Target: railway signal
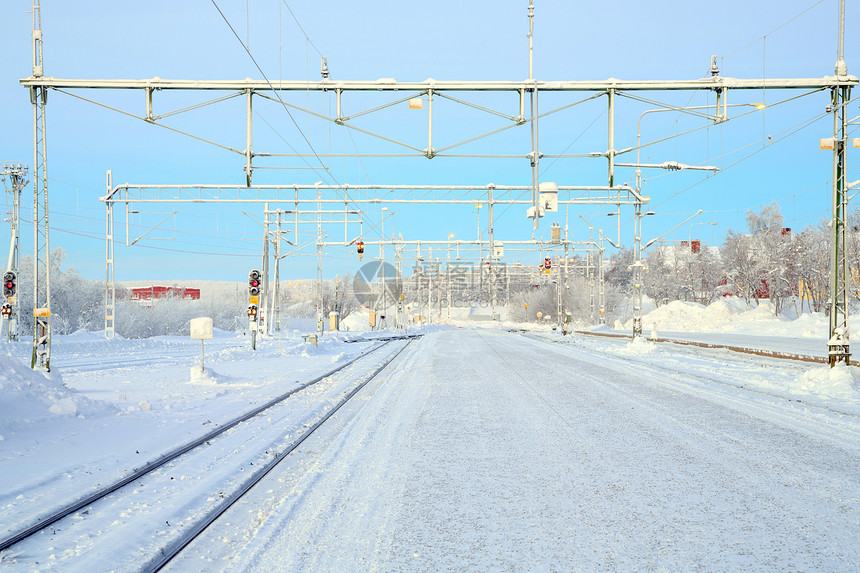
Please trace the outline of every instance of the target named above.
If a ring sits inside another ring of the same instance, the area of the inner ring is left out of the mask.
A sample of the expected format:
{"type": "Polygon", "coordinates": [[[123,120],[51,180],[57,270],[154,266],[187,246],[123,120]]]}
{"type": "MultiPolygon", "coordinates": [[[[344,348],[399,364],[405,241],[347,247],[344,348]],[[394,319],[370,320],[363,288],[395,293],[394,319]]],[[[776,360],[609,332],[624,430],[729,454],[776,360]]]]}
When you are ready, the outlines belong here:
{"type": "Polygon", "coordinates": [[[258,297],[260,293],[261,277],[261,272],[255,268],[254,270],[250,271],[248,278],[249,290],[249,296],[254,297],[258,297]]]}
{"type": "Polygon", "coordinates": [[[4,303],[0,309],[0,315],[1,313],[3,319],[8,319],[11,317],[12,311],[12,305],[8,303],[4,303]]]}
{"type": "Polygon", "coordinates": [[[258,306],[260,303],[260,299],[262,287],[262,274],[259,269],[254,269],[249,272],[248,279],[248,283],[249,305],[247,309],[247,314],[249,318],[249,328],[251,335],[251,343],[252,349],[256,350],[256,337],[259,326],[262,322],[261,318],[258,319],[258,306]]]}
{"type": "Polygon", "coordinates": [[[359,256],[359,260],[361,261],[363,257],[364,249],[364,242],[360,240],[356,242],[357,253],[359,256]]]}
{"type": "Polygon", "coordinates": [[[552,263],[551,259],[547,256],[544,260],[544,265],[543,265],[546,274],[550,274],[552,263]]]}
{"type": "Polygon", "coordinates": [[[7,271],[4,275],[3,284],[3,293],[6,298],[15,296],[17,289],[17,276],[15,272],[11,271],[7,271]]]}

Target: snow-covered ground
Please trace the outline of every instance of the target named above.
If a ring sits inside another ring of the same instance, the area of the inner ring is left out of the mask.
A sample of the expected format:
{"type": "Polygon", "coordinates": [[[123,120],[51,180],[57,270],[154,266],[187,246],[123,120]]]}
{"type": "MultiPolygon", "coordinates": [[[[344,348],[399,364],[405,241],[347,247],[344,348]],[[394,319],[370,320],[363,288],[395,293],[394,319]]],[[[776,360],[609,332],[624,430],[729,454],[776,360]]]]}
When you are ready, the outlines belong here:
{"type": "MultiPolygon", "coordinates": [[[[648,342],[560,334],[547,329],[524,335],[466,320],[458,327],[409,327],[409,333],[428,333],[313,436],[266,481],[171,566],[175,570],[630,570],[856,570],[860,564],[860,374],[855,366],[837,368],[648,342]]],[[[346,342],[359,337],[360,315],[347,333],[309,345],[294,331],[259,341],[255,352],[245,337],[222,332],[204,344],[206,373],[199,373],[200,342],[178,337],[106,341],[98,334],[84,333],[54,338],[51,375],[31,371],[25,362],[29,344],[11,344],[0,358],[0,540],[87,490],[112,481],[168,451],[371,348],[376,342],[346,342]]],[[[201,458],[163,470],[160,484],[137,485],[131,497],[117,499],[117,516],[103,523],[76,513],[74,542],[62,541],[49,531],[0,553],[0,570],[132,570],[142,564],[124,530],[166,538],[185,525],[194,502],[218,495],[216,480],[228,472],[201,458]],[[177,479],[186,483],[183,503],[165,502],[177,479]]],[[[709,308],[676,302],[645,315],[644,331],[712,339],[721,335],[766,347],[771,339],[826,354],[826,321],[816,314],[790,321],[721,301],[709,308]]],[[[346,372],[273,413],[252,432],[270,449],[305,428],[351,381],[346,372]]],[[[247,438],[233,432],[219,447],[226,453],[249,449],[246,465],[258,461],[247,438]]],[[[60,521],[56,531],[73,527],[60,521]]]]}

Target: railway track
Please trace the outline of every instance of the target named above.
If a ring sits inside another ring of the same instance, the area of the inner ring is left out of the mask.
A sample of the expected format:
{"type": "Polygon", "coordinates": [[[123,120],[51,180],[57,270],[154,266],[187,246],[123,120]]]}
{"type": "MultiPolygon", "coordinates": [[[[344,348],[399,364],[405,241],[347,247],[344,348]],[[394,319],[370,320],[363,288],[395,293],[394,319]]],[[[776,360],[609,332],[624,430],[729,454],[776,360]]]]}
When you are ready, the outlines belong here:
{"type": "MultiPolygon", "coordinates": [[[[738,353],[773,358],[792,360],[806,362],[826,364],[828,360],[826,356],[817,356],[787,352],[752,348],[732,345],[709,343],[697,341],[668,338],[654,337],[647,337],[648,342],[663,343],[669,343],[684,346],[692,346],[702,348],[727,350],[738,353]]],[[[587,336],[595,336],[613,339],[632,340],[632,335],[624,334],[612,334],[588,331],[573,331],[577,334],[587,336]]]]}
{"type": "Polygon", "coordinates": [[[67,543],[66,555],[77,555],[74,566],[79,567],[88,560],[84,554],[96,546],[95,537],[116,536],[135,504],[134,497],[149,488],[171,491],[177,481],[188,481],[197,488],[186,489],[186,496],[199,497],[200,486],[210,487],[206,502],[184,499],[181,491],[171,493],[164,509],[145,510],[155,522],[149,535],[149,546],[136,549],[140,555],[135,560],[146,571],[157,571],[257,483],[372,379],[391,363],[415,339],[411,338],[403,341],[391,340],[380,343],[352,360],[260,406],[177,448],[163,454],[134,470],[121,480],[78,497],[50,515],[39,517],[35,522],[0,541],[0,564],[14,564],[41,550],[27,547],[31,541],[38,544],[50,534],[50,550],[67,543]],[[383,348],[391,350],[382,361],[371,361],[368,357],[383,348]],[[202,477],[188,474],[188,468],[202,469],[202,477]],[[235,471],[227,472],[219,469],[231,464],[235,471]],[[69,541],[62,541],[64,535],[69,535],[69,541]]]}
{"type": "MultiPolygon", "coordinates": [[[[773,419],[780,419],[791,425],[824,437],[841,436],[845,443],[858,443],[860,436],[856,428],[857,413],[791,395],[755,386],[735,377],[721,358],[700,351],[699,346],[679,346],[677,350],[682,361],[695,358],[699,363],[686,361],[683,368],[658,363],[646,355],[642,356],[611,353],[602,353],[598,356],[583,357],[580,352],[579,359],[626,366],[632,377],[646,376],[652,381],[674,389],[685,388],[707,399],[720,402],[739,409],[748,409],[750,403],[755,403],[754,408],[767,413],[773,419]],[[752,401],[743,395],[760,397],[752,401]],[[846,423],[832,420],[834,415],[846,423]]],[[[774,369],[781,368],[790,370],[789,376],[798,376],[811,366],[804,361],[784,356],[762,356],[754,354],[741,354],[736,358],[747,363],[754,361],[770,372],[771,365],[761,361],[772,361],[774,369]]],[[[565,352],[576,352],[575,348],[531,334],[523,334],[530,339],[544,343],[565,352]]]]}

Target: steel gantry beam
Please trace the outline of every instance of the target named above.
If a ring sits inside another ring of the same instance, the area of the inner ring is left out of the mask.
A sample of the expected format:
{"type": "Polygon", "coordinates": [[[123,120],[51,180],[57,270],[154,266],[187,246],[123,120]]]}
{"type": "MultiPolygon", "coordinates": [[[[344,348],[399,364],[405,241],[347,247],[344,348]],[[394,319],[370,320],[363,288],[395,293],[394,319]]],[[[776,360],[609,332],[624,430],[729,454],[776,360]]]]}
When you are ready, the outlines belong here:
{"type": "MultiPolygon", "coordinates": [[[[304,203],[373,205],[406,203],[419,204],[456,204],[471,205],[477,202],[490,203],[490,187],[493,191],[492,204],[532,204],[532,186],[490,184],[481,186],[445,185],[323,185],[306,184],[241,186],[240,185],[136,185],[127,183],[115,186],[111,192],[99,201],[106,203],[304,203]],[[320,197],[315,196],[318,187],[320,191],[320,197]]],[[[625,184],[617,186],[558,186],[558,204],[585,204],[632,205],[646,200],[633,188],[625,184]]]]}
{"type": "Polygon", "coordinates": [[[28,87],[42,87],[54,89],[99,89],[157,91],[177,90],[194,91],[275,92],[305,92],[309,91],[330,92],[407,92],[425,93],[431,89],[437,94],[441,92],[526,92],[534,90],[545,92],[607,92],[611,89],[619,91],[680,91],[703,90],[715,91],[735,89],[751,90],[772,89],[804,89],[827,88],[847,82],[856,85],[858,80],[855,76],[825,76],[817,78],[766,78],[744,79],[716,75],[692,80],[623,80],[614,78],[598,81],[544,81],[534,80],[512,81],[444,81],[429,79],[417,82],[399,82],[393,79],[381,79],[373,81],[353,81],[331,80],[311,81],[299,80],[269,81],[249,79],[239,80],[181,80],[156,78],[146,79],[70,79],[47,77],[22,78],[19,83],[28,87]]]}

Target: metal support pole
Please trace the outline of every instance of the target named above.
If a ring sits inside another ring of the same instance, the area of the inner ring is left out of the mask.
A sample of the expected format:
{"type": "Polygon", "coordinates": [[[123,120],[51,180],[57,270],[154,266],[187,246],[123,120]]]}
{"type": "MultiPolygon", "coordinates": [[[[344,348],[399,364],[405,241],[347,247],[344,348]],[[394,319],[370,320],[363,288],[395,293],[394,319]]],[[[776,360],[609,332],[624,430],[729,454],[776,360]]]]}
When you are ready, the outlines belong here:
{"type": "Polygon", "coordinates": [[[529,78],[530,80],[534,79],[533,70],[533,46],[534,24],[534,5],[532,0],[530,0],[528,8],[529,28],[528,38],[529,42],[529,78]]]}
{"type": "Polygon", "coordinates": [[[425,151],[425,155],[428,159],[432,159],[435,154],[432,144],[433,126],[433,89],[427,89],[428,99],[428,146],[425,151]]]}
{"type": "Polygon", "coordinates": [[[828,356],[830,365],[849,364],[850,353],[849,342],[848,274],[846,226],[847,208],[845,151],[847,142],[847,122],[846,107],[849,96],[849,87],[836,87],[832,92],[834,123],[833,182],[832,204],[830,289],[831,293],[829,324],[828,356]]]}
{"type": "Polygon", "coordinates": [[[844,33],[845,11],[845,0],[839,0],[839,18],[838,31],[837,54],[837,60],[835,70],[837,77],[842,77],[847,76],[847,65],[844,59],[844,33]]]}
{"type": "Polygon", "coordinates": [[[244,169],[246,173],[246,185],[250,187],[252,179],[252,172],[253,168],[252,163],[253,156],[252,147],[252,96],[253,92],[250,88],[246,90],[246,146],[245,153],[246,163],[244,169]]]}
{"type": "Polygon", "coordinates": [[[381,239],[379,244],[381,265],[380,266],[380,287],[381,299],[380,316],[386,316],[386,289],[385,256],[385,243],[384,222],[387,210],[384,206],[381,211],[380,228],[381,239]]]}
{"type": "Polygon", "coordinates": [[[280,294],[279,295],[280,285],[280,269],[282,233],[282,214],[279,210],[277,214],[275,251],[274,264],[274,285],[272,299],[272,307],[274,315],[273,327],[277,332],[281,331],[280,294]]]}
{"type": "Polygon", "coordinates": [[[110,200],[113,189],[112,182],[112,171],[108,170],[106,176],[107,198],[105,202],[106,206],[106,269],[105,292],[105,339],[113,339],[115,336],[116,283],[115,285],[114,262],[114,202],[110,200]]]}
{"type": "Polygon", "coordinates": [[[635,203],[634,228],[634,240],[633,253],[634,257],[633,268],[633,285],[634,289],[633,312],[633,338],[642,337],[642,269],[641,238],[641,227],[642,221],[641,202],[635,203]]]}
{"type": "MultiPolygon", "coordinates": [[[[34,325],[33,348],[31,362],[31,368],[50,371],[51,330],[50,325],[50,262],[48,209],[48,186],[47,163],[46,126],[45,108],[47,101],[47,88],[43,86],[34,86],[29,89],[33,107],[34,159],[33,181],[34,193],[33,218],[34,234],[33,305],[34,325]]],[[[43,77],[41,17],[39,0],[33,0],[33,77],[43,77]]]]}
{"type": "Polygon", "coordinates": [[[400,234],[399,239],[395,244],[395,255],[396,285],[399,287],[396,289],[397,299],[395,307],[395,328],[403,328],[405,324],[403,317],[403,293],[402,280],[403,276],[402,271],[403,246],[401,242],[402,240],[402,234],[400,234]]]}
{"type": "MultiPolygon", "coordinates": [[[[614,179],[615,157],[616,152],[614,146],[615,109],[615,101],[616,89],[608,89],[608,146],[607,150],[608,166],[608,177],[609,185],[612,186],[614,179]]],[[[619,208],[619,225],[620,223],[620,206],[619,208]]]]}
{"type": "Polygon", "coordinates": [[[589,282],[590,289],[590,316],[592,323],[596,320],[595,289],[596,285],[595,284],[594,273],[592,269],[592,248],[589,246],[586,253],[586,276],[589,282]]]}
{"type": "Polygon", "coordinates": [[[446,292],[447,320],[450,324],[451,320],[451,296],[450,273],[450,237],[448,237],[448,244],[446,248],[446,279],[445,277],[446,285],[446,292]]]}
{"type": "Polygon", "coordinates": [[[565,228],[564,260],[563,271],[562,308],[562,334],[565,335],[568,333],[567,328],[568,328],[567,315],[568,281],[568,259],[569,255],[567,237],[567,228],[565,228]]]}
{"type": "Polygon", "coordinates": [[[145,110],[146,114],[145,117],[146,121],[150,122],[154,121],[153,114],[153,91],[152,87],[148,86],[144,88],[145,92],[145,110]]]}
{"type": "Polygon", "coordinates": [[[534,211],[533,226],[533,230],[536,231],[539,225],[540,213],[541,207],[539,197],[539,166],[540,154],[538,150],[539,141],[538,124],[538,92],[536,87],[530,91],[531,99],[531,135],[532,149],[531,154],[532,182],[532,204],[534,211]]]}
{"type": "Polygon", "coordinates": [[[495,262],[494,223],[493,207],[494,203],[494,194],[495,186],[491,183],[488,187],[488,249],[489,271],[488,278],[490,290],[491,308],[491,318],[495,321],[496,307],[495,262]]]}
{"type": "Polygon", "coordinates": [[[322,221],[321,217],[322,211],[320,200],[321,200],[321,191],[319,186],[321,182],[316,182],[317,214],[317,235],[316,239],[317,255],[317,260],[316,281],[315,285],[316,295],[315,300],[317,307],[316,317],[317,325],[317,331],[320,336],[323,332],[324,317],[322,289],[322,266],[323,248],[322,221]]]}
{"type": "Polygon", "coordinates": [[[599,320],[600,324],[606,324],[605,307],[605,289],[604,256],[603,238],[600,234],[598,253],[598,263],[597,267],[598,275],[598,293],[599,315],[599,320]]]}
{"type": "MultiPolygon", "coordinates": [[[[20,278],[19,268],[20,256],[20,199],[22,190],[26,183],[27,166],[17,165],[3,165],[3,169],[0,173],[4,178],[8,175],[11,184],[12,202],[10,246],[9,256],[6,268],[7,273],[13,273],[16,286],[20,278]]],[[[18,302],[19,297],[17,293],[18,285],[15,289],[15,293],[8,296],[5,303],[9,305],[8,314],[3,316],[6,323],[6,342],[17,342],[19,338],[20,319],[19,321],[20,306],[18,302]]]]}
{"type": "MultiPolygon", "coordinates": [[[[830,367],[840,364],[848,365],[850,357],[848,312],[848,271],[846,226],[847,210],[845,153],[847,145],[847,121],[846,108],[850,95],[850,87],[840,86],[832,89],[832,106],[834,117],[833,137],[834,141],[833,164],[832,220],[831,225],[832,237],[831,244],[830,303],[828,353],[830,367]]],[[[837,59],[835,70],[838,79],[847,76],[847,65],[844,59],[844,20],[845,0],[839,0],[839,17],[837,59]]]]}
{"type": "MultiPolygon", "coordinates": [[[[534,209],[533,230],[536,231],[539,225],[540,211],[539,190],[539,179],[538,122],[538,92],[536,86],[530,90],[531,100],[531,131],[532,147],[531,156],[533,197],[532,198],[532,208],[534,209]]],[[[528,8],[529,28],[528,36],[529,44],[529,81],[534,83],[533,56],[534,20],[534,5],[532,0],[530,0],[528,8]]]]}
{"type": "Polygon", "coordinates": [[[264,217],[263,221],[264,233],[264,238],[262,258],[262,280],[260,296],[260,306],[257,319],[258,323],[258,328],[261,335],[267,334],[269,330],[269,301],[268,297],[269,293],[269,245],[270,241],[269,222],[269,205],[267,202],[264,207],[264,217]]]}

